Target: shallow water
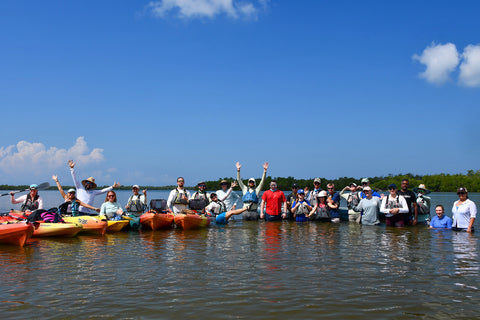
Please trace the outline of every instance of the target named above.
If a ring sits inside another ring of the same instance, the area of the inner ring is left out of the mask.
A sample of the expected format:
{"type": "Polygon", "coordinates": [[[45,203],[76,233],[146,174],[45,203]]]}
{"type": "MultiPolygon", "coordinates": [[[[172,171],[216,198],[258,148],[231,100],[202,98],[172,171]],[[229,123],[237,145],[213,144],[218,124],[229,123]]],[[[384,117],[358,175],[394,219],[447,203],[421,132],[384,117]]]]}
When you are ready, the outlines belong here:
{"type": "MultiPolygon", "coordinates": [[[[479,233],[473,235],[443,230],[430,230],[422,226],[402,228],[387,228],[383,226],[361,226],[344,222],[337,225],[326,223],[276,223],[235,221],[224,227],[213,226],[203,230],[184,231],[176,229],[151,232],[122,232],[101,237],[81,236],[69,239],[48,239],[32,240],[25,248],[0,245],[1,288],[0,295],[2,318],[83,319],[94,318],[117,319],[250,319],[311,319],[315,318],[366,319],[376,318],[387,319],[432,319],[477,318],[479,309],[479,233]]],[[[433,203],[445,202],[450,208],[454,194],[432,194],[433,203]]],[[[119,192],[119,197],[128,198],[128,192],[119,192]]],[[[471,195],[471,199],[479,203],[478,195],[471,195]]]]}

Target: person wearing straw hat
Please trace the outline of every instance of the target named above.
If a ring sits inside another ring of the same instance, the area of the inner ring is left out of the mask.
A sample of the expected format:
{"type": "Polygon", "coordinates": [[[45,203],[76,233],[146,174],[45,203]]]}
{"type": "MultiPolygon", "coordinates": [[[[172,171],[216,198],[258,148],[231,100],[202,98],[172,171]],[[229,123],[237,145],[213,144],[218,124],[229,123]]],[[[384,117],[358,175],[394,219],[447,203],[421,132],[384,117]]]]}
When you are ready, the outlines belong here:
{"type": "Polygon", "coordinates": [[[29,192],[27,195],[23,195],[16,199],[14,197],[14,192],[10,192],[11,198],[11,203],[14,204],[23,203],[21,207],[21,211],[33,211],[37,209],[43,209],[43,202],[42,198],[38,195],[38,189],[37,191],[38,185],[36,184],[31,184],[29,188],[29,192]]]}
{"type": "MultiPolygon", "coordinates": [[[[72,160],[68,160],[68,164],[70,168],[71,175],[77,190],[77,198],[81,201],[93,207],[95,196],[108,192],[115,188],[120,186],[119,182],[115,182],[112,186],[99,190],[94,190],[98,187],[93,177],[89,177],[89,178],[81,181],[81,184],[77,179],[74,168],[76,163],[72,160]]],[[[81,215],[97,215],[99,214],[95,211],[80,205],[79,211],[81,215]]]]}
{"type": "Polygon", "coordinates": [[[250,178],[246,187],[241,178],[240,174],[240,170],[241,166],[239,162],[236,163],[237,173],[237,180],[243,194],[242,201],[243,199],[243,207],[248,209],[247,211],[243,212],[242,217],[245,220],[259,220],[259,215],[257,211],[259,200],[259,195],[263,187],[265,181],[267,169],[269,165],[267,161],[263,165],[263,173],[259,185],[255,188],[256,182],[255,178],[250,178]]]}
{"type": "Polygon", "coordinates": [[[100,212],[100,208],[96,208],[80,201],[76,196],[76,190],[73,188],[68,189],[67,193],[65,193],[58,179],[58,175],[52,175],[52,179],[56,182],[57,187],[60,193],[64,199],[64,203],[59,206],[60,214],[64,215],[79,216],[79,207],[81,206],[97,211],[95,212],[100,212]]]}
{"type": "MultiPolygon", "coordinates": [[[[219,199],[224,199],[223,202],[225,203],[226,207],[226,211],[235,210],[238,203],[240,199],[240,196],[235,192],[231,192],[227,197],[226,195],[230,187],[230,182],[224,179],[220,183],[220,188],[222,189],[217,190],[216,193],[219,199]]],[[[236,186],[236,183],[233,187],[232,188],[236,186]]]]}
{"type": "Polygon", "coordinates": [[[413,193],[414,191],[417,195],[416,204],[417,202],[417,224],[429,224],[430,218],[431,198],[425,195],[431,192],[430,191],[426,189],[425,184],[421,184],[417,187],[413,188],[413,193]]]}

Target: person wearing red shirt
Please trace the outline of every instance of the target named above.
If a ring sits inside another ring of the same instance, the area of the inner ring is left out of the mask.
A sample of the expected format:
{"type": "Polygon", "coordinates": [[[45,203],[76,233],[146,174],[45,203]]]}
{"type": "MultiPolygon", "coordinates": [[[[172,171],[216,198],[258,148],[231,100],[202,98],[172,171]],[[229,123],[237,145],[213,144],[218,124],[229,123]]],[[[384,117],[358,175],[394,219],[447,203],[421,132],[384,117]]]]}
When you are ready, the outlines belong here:
{"type": "Polygon", "coordinates": [[[262,196],[261,208],[260,215],[260,219],[264,219],[267,221],[278,221],[286,218],[287,207],[286,204],[286,198],[283,192],[277,189],[277,184],[275,180],[270,183],[270,189],[264,192],[262,196]],[[265,206],[266,208],[266,212],[264,212],[265,206]]]}

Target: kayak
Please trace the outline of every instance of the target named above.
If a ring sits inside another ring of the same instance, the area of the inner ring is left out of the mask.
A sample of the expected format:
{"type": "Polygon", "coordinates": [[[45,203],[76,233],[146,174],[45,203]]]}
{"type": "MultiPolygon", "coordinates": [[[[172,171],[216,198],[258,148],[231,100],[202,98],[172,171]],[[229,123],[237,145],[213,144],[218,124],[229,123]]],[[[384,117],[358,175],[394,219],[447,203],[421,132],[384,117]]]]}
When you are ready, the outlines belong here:
{"type": "Polygon", "coordinates": [[[19,246],[24,246],[26,242],[32,235],[34,231],[34,226],[29,223],[15,223],[11,224],[0,224],[0,243],[12,244],[19,246]]]}
{"type": "Polygon", "coordinates": [[[64,221],[70,223],[74,223],[81,224],[83,228],[78,234],[87,234],[104,235],[106,231],[108,224],[106,220],[101,220],[94,216],[77,216],[73,217],[63,217],[64,221]]]}
{"type": "Polygon", "coordinates": [[[140,217],[140,223],[142,227],[148,230],[156,230],[161,229],[168,228],[172,226],[174,221],[174,216],[171,214],[164,214],[148,212],[143,214],[140,217]]]}
{"type": "Polygon", "coordinates": [[[174,218],[175,224],[179,227],[185,230],[191,229],[202,228],[209,226],[210,222],[210,219],[204,216],[197,215],[193,214],[176,214],[174,218]]]}
{"type": "MultiPolygon", "coordinates": [[[[107,220],[107,227],[106,232],[112,233],[110,232],[116,232],[120,231],[126,227],[130,222],[131,221],[125,219],[123,220],[107,220]]],[[[102,215],[97,217],[102,220],[106,220],[105,216],[102,215]]]]}
{"type": "Polygon", "coordinates": [[[40,237],[51,237],[55,236],[64,237],[72,237],[76,236],[79,232],[83,230],[82,225],[77,223],[53,223],[41,222],[37,221],[34,225],[35,229],[33,233],[33,238],[40,237]]]}

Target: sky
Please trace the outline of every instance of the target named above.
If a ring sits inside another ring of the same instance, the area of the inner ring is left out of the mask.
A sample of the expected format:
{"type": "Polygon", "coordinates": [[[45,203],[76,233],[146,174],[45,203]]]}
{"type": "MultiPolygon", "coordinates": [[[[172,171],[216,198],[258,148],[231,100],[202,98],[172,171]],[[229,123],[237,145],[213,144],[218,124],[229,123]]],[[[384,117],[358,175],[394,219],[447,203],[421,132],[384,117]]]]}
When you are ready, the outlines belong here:
{"type": "Polygon", "coordinates": [[[268,175],[275,177],[313,178],[366,177],[405,173],[421,174],[460,173],[479,169],[480,36],[479,1],[304,1],[262,0],[44,1],[4,0],[0,2],[0,104],[4,120],[0,129],[0,184],[24,184],[50,182],[52,174],[57,174],[63,184],[72,184],[66,160],[74,159],[79,178],[94,177],[98,185],[109,185],[116,181],[124,185],[174,185],[178,176],[184,176],[187,185],[194,185],[200,181],[236,176],[235,162],[241,162],[243,179],[261,176],[263,162],[269,161],[268,175]]]}

